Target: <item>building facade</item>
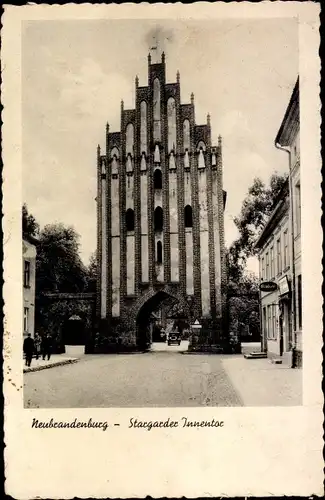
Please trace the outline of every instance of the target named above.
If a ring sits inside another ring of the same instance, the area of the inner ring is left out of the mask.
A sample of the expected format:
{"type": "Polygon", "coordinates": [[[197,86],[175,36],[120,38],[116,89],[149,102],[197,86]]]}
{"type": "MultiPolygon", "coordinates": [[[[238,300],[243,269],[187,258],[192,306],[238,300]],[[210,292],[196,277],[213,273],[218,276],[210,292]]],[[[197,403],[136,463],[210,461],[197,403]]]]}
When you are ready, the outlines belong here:
{"type": "Polygon", "coordinates": [[[36,248],[37,240],[31,237],[25,236],[23,238],[23,267],[22,271],[23,277],[23,333],[24,339],[29,332],[33,338],[34,335],[35,315],[35,297],[36,275],[36,258],[37,252],[36,248]]]}
{"type": "Polygon", "coordinates": [[[97,151],[98,187],[97,200],[98,233],[97,252],[98,262],[97,313],[102,325],[112,333],[118,328],[124,342],[132,344],[143,341],[148,316],[169,298],[177,300],[185,316],[201,320],[215,342],[222,334],[222,322],[226,277],[224,237],[224,211],[226,195],[222,186],[222,148],[220,136],[217,145],[212,145],[210,115],[205,125],[196,125],[193,93],[189,104],[181,104],[179,72],[174,83],[167,83],[164,52],[159,63],[152,64],[150,53],[148,57],[148,84],[141,87],[137,76],[135,82],[135,109],[125,109],[122,100],[120,132],[111,132],[107,123],[105,152],[97,151]]]}
{"type": "Polygon", "coordinates": [[[290,255],[290,224],[289,220],[290,212],[289,182],[287,179],[275,202],[273,211],[256,244],[259,262],[259,274],[261,283],[270,282],[276,284],[276,289],[261,293],[262,349],[271,358],[281,357],[290,365],[293,340],[292,313],[292,271],[290,255]]]}
{"type": "Polygon", "coordinates": [[[275,146],[287,153],[289,166],[289,185],[290,207],[290,250],[293,285],[292,289],[293,301],[293,330],[294,334],[293,343],[295,359],[294,362],[295,366],[302,366],[302,360],[303,345],[302,336],[302,278],[301,255],[301,195],[300,172],[300,117],[299,94],[299,77],[295,85],[291,98],[286,111],[275,141],[275,146]]]}
{"type": "Polygon", "coordinates": [[[275,209],[262,232],[256,244],[259,255],[260,275],[260,282],[274,282],[277,286],[275,291],[261,293],[261,305],[263,341],[263,347],[270,357],[279,356],[286,362],[294,367],[302,367],[302,281],[301,258],[301,194],[300,183],[299,98],[299,79],[297,79],[293,92],[275,141],[275,146],[288,154],[288,178],[276,201],[275,209]]]}

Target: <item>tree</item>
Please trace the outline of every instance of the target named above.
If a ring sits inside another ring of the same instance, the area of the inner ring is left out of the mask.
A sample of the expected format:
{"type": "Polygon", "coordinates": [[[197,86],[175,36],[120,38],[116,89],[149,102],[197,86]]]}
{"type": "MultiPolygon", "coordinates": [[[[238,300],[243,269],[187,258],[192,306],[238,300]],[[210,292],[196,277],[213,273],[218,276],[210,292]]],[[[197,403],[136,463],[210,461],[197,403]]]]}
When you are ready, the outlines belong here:
{"type": "Polygon", "coordinates": [[[268,187],[260,178],[255,178],[252,185],[249,189],[246,197],[243,201],[240,214],[234,218],[234,222],[239,232],[239,236],[231,245],[228,251],[228,266],[229,278],[234,281],[240,280],[245,269],[247,258],[255,254],[254,245],[259,234],[265,225],[274,208],[274,204],[288,176],[276,173],[271,176],[268,187]]]}
{"type": "Polygon", "coordinates": [[[23,235],[28,236],[37,237],[39,233],[39,225],[33,215],[28,213],[28,208],[26,203],[24,203],[22,207],[22,231],[23,235]]]}
{"type": "Polygon", "coordinates": [[[87,268],[87,279],[88,283],[87,290],[90,292],[95,292],[96,290],[97,274],[97,251],[94,251],[91,255],[89,260],[89,264],[87,268]]]}
{"type": "Polygon", "coordinates": [[[271,214],[278,196],[284,184],[287,179],[287,175],[280,175],[276,173],[271,176],[268,187],[259,178],[255,178],[242,204],[240,214],[234,218],[234,222],[239,232],[239,236],[231,245],[227,253],[228,279],[228,296],[229,328],[230,332],[236,337],[240,336],[247,327],[258,337],[259,333],[259,311],[258,280],[256,276],[245,274],[247,258],[255,254],[254,244],[257,240],[258,236],[265,225],[271,214]]]}
{"type": "Polygon", "coordinates": [[[79,236],[73,227],[65,227],[62,223],[46,225],[40,233],[37,254],[36,289],[37,294],[45,291],[60,292],[83,292],[87,284],[87,272],[86,268],[82,262],[79,253],[79,236]]]}
{"type": "Polygon", "coordinates": [[[245,336],[245,329],[250,331],[252,336],[256,341],[259,337],[260,324],[259,315],[259,293],[258,295],[259,285],[258,278],[252,273],[250,274],[243,274],[238,281],[229,281],[228,285],[229,331],[236,336],[245,336]]]}

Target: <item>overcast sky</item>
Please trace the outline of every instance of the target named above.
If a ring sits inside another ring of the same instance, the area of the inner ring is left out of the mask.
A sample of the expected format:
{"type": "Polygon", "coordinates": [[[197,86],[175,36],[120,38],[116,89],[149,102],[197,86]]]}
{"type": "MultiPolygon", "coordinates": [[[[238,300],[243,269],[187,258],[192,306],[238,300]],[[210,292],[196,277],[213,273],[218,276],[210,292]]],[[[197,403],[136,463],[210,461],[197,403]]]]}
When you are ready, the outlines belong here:
{"type": "Polygon", "coordinates": [[[22,55],[23,181],[24,191],[23,198],[41,226],[57,221],[74,226],[81,237],[81,254],[85,264],[96,247],[96,148],[98,143],[105,148],[105,123],[109,122],[111,131],[119,131],[121,98],[128,109],[134,107],[134,78],[138,74],[141,85],[147,85],[147,55],[156,35],[159,50],[166,53],[167,82],[176,82],[176,71],[180,71],[181,93],[182,104],[190,102],[190,93],[195,92],[196,124],[205,124],[207,112],[211,114],[212,138],[216,145],[219,133],[223,138],[224,188],[228,193],[225,221],[226,243],[230,244],[238,234],[232,220],[240,211],[242,201],[254,177],[258,176],[267,181],[274,171],[283,172],[287,169],[287,155],[275,149],[274,141],[298,75],[298,33],[296,19],[255,19],[250,21],[237,19],[214,21],[150,21],[128,20],[36,21],[23,23],[22,55]]]}

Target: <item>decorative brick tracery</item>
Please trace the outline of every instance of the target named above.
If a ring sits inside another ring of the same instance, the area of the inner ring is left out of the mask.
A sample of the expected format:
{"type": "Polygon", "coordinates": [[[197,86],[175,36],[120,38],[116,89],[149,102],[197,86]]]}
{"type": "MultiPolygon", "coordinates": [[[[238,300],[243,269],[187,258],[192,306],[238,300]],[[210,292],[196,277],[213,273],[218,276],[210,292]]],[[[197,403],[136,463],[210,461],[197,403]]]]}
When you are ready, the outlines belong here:
{"type": "MultiPolygon", "coordinates": [[[[221,316],[224,306],[226,275],[224,240],[224,200],[222,184],[222,166],[221,139],[216,147],[212,148],[210,115],[207,119],[207,124],[199,125],[195,124],[195,106],[193,93],[190,104],[180,104],[180,76],[177,72],[176,83],[166,83],[165,56],[160,63],[152,64],[148,56],[148,86],[139,86],[138,76],[135,81],[135,109],[125,110],[121,102],[121,132],[110,132],[107,125],[106,138],[106,190],[102,193],[101,180],[100,150],[98,149],[97,167],[98,171],[97,214],[98,236],[98,270],[107,265],[107,326],[113,336],[117,327],[128,329],[127,337],[136,339],[136,319],[140,308],[157,294],[175,297],[190,317],[198,319],[202,316],[201,263],[203,257],[208,267],[210,297],[207,327],[214,331],[212,337],[217,340],[221,335],[221,316]],[[161,168],[162,176],[161,200],[164,216],[163,220],[162,243],[163,259],[159,265],[163,267],[163,278],[156,279],[156,250],[154,224],[155,194],[153,174],[156,167],[161,168]],[[184,195],[185,177],[189,183],[187,189],[193,216],[192,228],[188,229],[193,245],[193,296],[186,296],[186,249],[184,216],[185,200],[184,195]],[[134,266],[127,266],[125,213],[126,205],[126,184],[129,175],[133,177],[134,241],[134,266]],[[199,154],[205,159],[200,166],[206,174],[206,194],[208,229],[208,249],[201,248],[201,226],[199,214],[199,154]],[[112,252],[112,237],[119,238],[120,258],[119,291],[119,316],[112,321],[112,300],[114,256],[112,252]],[[111,234],[111,219],[114,194],[111,189],[111,180],[117,176],[119,180],[119,191],[120,233],[116,237],[111,234]],[[153,121],[153,84],[158,77],[160,84],[160,115],[161,141],[154,140],[153,121]],[[175,99],[176,129],[176,143],[172,151],[168,151],[168,132],[167,103],[170,98],[175,99]],[[177,238],[171,239],[170,226],[170,189],[177,198],[177,238]],[[107,262],[103,262],[101,251],[102,228],[101,219],[103,203],[106,203],[107,219],[107,262]],[[146,101],[147,117],[147,151],[141,151],[141,129],[140,109],[142,101],[146,101]],[[126,154],[126,126],[131,123],[134,128],[134,147],[131,153],[132,168],[126,154]],[[171,251],[178,252],[178,282],[171,282],[171,251]],[[146,196],[148,226],[145,234],[141,230],[143,196],[146,196]],[[127,294],[127,269],[134,269],[134,295],[127,294]],[[112,172],[111,150],[115,147],[119,152],[119,173],[112,172]],[[215,227],[213,207],[213,192],[217,192],[218,210],[218,227],[215,227]],[[184,120],[188,120],[190,135],[187,150],[184,150],[184,120]],[[142,178],[147,179],[147,193],[141,192],[142,178]],[[170,174],[176,176],[176,184],[169,189],[170,174]],[[147,269],[148,282],[142,282],[142,269],[147,269]],[[155,156],[157,162],[157,146],[159,153],[159,163],[154,163],[155,156]],[[171,248],[171,241],[176,242],[177,248],[171,248]],[[215,231],[219,231],[219,238],[215,238],[215,231]],[[215,253],[216,241],[219,252],[215,253]],[[220,263],[217,257],[220,253],[220,263]]],[[[99,318],[103,307],[100,302],[102,284],[99,271],[97,285],[96,313],[99,318]]]]}

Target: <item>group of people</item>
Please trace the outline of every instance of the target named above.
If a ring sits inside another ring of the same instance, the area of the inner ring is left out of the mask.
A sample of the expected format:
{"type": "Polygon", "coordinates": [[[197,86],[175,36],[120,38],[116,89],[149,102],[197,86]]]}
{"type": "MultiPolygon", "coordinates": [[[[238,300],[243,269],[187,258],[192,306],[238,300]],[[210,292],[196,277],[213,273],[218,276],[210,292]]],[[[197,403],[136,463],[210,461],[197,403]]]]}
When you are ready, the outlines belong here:
{"type": "Polygon", "coordinates": [[[34,353],[37,360],[41,355],[44,361],[47,356],[47,360],[50,360],[51,355],[52,351],[52,343],[50,334],[40,336],[38,333],[35,333],[34,339],[32,338],[30,332],[24,341],[23,348],[25,359],[26,366],[30,367],[34,353]]]}

